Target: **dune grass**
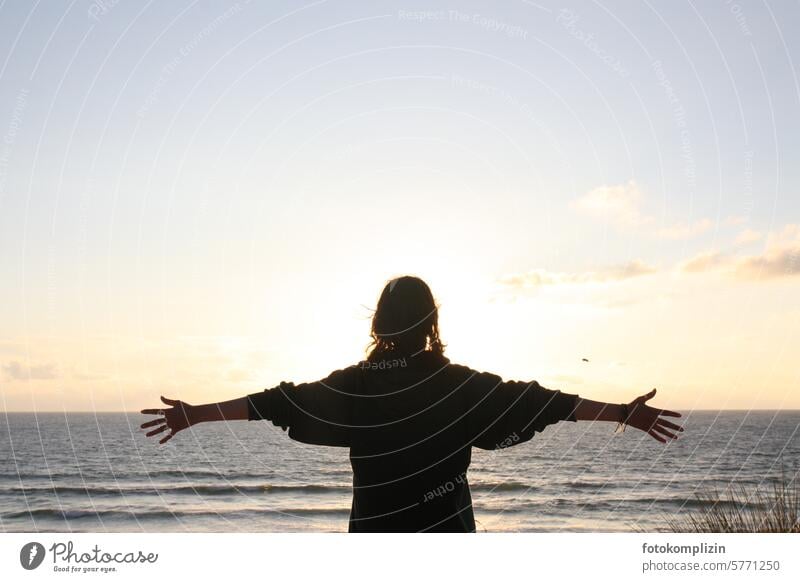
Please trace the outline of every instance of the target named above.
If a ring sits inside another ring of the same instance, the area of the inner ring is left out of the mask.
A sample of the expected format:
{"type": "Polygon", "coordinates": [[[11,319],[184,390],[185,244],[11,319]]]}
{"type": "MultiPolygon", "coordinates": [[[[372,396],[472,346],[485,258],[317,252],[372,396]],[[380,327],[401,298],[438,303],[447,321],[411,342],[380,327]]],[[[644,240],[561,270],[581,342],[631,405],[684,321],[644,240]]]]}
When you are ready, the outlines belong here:
{"type": "Polygon", "coordinates": [[[681,533],[800,533],[800,482],[797,475],[790,478],[782,471],[780,477],[772,483],[772,487],[748,488],[741,486],[728,489],[723,496],[716,489],[707,489],[696,494],[699,505],[697,512],[678,518],[666,517],[667,532],[681,533]]]}

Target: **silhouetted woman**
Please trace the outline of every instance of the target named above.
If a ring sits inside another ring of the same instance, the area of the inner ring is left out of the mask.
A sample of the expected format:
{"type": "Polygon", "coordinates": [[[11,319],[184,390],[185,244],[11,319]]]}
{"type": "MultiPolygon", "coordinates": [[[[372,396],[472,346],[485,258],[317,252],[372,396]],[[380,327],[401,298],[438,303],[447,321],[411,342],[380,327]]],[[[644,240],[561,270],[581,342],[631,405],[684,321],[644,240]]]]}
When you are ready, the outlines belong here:
{"type": "Polygon", "coordinates": [[[534,381],[503,381],[500,377],[451,363],[445,356],[438,328],[438,309],[428,286],[420,278],[405,276],[390,281],[383,290],[372,320],[372,342],[367,360],[334,372],[323,380],[295,385],[285,382],[276,387],[233,400],[196,406],[161,397],[170,408],[141,411],[164,416],[142,424],[142,428],[156,427],[146,434],[151,437],[170,431],[158,441],[163,444],[184,428],[202,422],[224,420],[268,420],[288,431],[289,438],[308,444],[348,447],[353,471],[353,496],[349,532],[407,531],[474,532],[475,526],[467,475],[472,448],[495,449],[521,444],[557,421],[596,420],[618,422],[647,432],[663,444],[684,429],[662,417],[680,417],[677,412],[652,408],[644,403],[655,395],[655,389],[625,405],[586,400],[579,396],[545,388],[534,381]]]}

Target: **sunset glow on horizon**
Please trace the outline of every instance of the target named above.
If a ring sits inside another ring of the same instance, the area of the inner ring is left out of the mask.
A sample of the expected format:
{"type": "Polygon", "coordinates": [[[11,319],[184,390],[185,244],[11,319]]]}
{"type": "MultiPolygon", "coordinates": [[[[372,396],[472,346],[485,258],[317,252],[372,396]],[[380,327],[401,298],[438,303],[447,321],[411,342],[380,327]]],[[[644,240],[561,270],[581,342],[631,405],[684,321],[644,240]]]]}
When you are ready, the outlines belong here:
{"type": "Polygon", "coordinates": [[[87,18],[86,6],[67,13],[63,27],[51,13],[27,20],[28,8],[5,8],[0,43],[9,58],[0,65],[0,405],[3,411],[132,411],[156,404],[159,394],[196,403],[226,400],[288,381],[312,381],[363,359],[369,340],[369,317],[384,284],[395,275],[416,274],[428,283],[440,305],[441,333],[452,362],[600,400],[623,402],[658,387],[654,406],[675,409],[800,409],[800,148],[800,84],[794,67],[800,40],[776,34],[774,21],[791,22],[800,8],[786,5],[747,14],[747,35],[735,15],[714,5],[631,6],[613,16],[594,4],[491,6],[461,3],[439,16],[401,11],[389,3],[293,6],[242,2],[234,10],[208,4],[151,8],[121,3],[87,18]]]}

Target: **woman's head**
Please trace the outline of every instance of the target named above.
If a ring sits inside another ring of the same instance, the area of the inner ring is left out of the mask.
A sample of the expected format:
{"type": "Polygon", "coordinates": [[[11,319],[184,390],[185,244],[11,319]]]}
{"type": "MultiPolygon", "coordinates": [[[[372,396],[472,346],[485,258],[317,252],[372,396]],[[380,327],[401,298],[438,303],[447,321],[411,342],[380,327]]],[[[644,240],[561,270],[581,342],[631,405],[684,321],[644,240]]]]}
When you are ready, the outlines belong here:
{"type": "Polygon", "coordinates": [[[372,320],[371,333],[372,341],[369,358],[374,359],[389,352],[406,353],[411,354],[425,349],[438,354],[443,354],[444,346],[439,338],[438,319],[438,308],[428,285],[418,277],[404,276],[389,281],[382,291],[372,320]]]}

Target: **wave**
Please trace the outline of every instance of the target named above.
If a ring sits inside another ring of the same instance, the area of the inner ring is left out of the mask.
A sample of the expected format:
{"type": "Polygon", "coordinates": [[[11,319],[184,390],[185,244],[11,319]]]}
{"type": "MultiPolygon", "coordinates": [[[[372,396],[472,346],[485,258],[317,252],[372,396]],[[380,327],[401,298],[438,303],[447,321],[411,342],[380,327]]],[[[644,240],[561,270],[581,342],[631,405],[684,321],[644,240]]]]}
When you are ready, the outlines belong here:
{"type": "MultiPolygon", "coordinates": [[[[606,498],[585,498],[575,499],[559,497],[548,498],[544,497],[537,500],[527,500],[515,502],[509,505],[510,510],[521,512],[533,510],[544,511],[557,508],[561,512],[570,507],[583,512],[600,511],[604,512],[615,511],[638,513],[642,511],[654,511],[663,510],[665,506],[675,509],[683,508],[687,509],[708,507],[708,503],[694,498],[674,497],[606,498]]],[[[753,510],[761,508],[760,504],[755,502],[734,504],[746,510],[753,510]]],[[[718,506],[729,506],[734,505],[728,500],[719,500],[718,506]]],[[[504,510],[504,507],[488,506],[499,511],[504,510]]]]}
{"type": "Polygon", "coordinates": [[[508,481],[506,482],[500,482],[496,483],[492,482],[488,482],[470,483],[470,487],[471,491],[505,492],[522,491],[533,491],[537,490],[537,486],[533,484],[513,481],[508,481]]]}
{"type": "MultiPolygon", "coordinates": [[[[44,471],[22,472],[14,470],[10,472],[0,473],[0,480],[7,481],[16,481],[34,479],[51,480],[55,481],[72,478],[82,475],[86,477],[99,477],[122,480],[172,478],[199,478],[228,479],[232,480],[241,479],[262,479],[272,476],[276,472],[269,470],[254,472],[240,472],[205,470],[183,470],[169,469],[133,472],[127,471],[105,471],[99,472],[91,469],[76,467],[72,472],[48,472],[44,471]]],[[[326,474],[333,474],[339,472],[329,472],[326,474]]]]}
{"type": "Polygon", "coordinates": [[[503,482],[486,482],[470,483],[471,491],[503,492],[531,492],[542,493],[548,491],[557,491],[565,488],[579,490],[583,490],[602,489],[607,490],[617,488],[619,484],[609,481],[605,482],[601,481],[569,481],[538,483],[538,484],[515,481],[507,481],[503,482]]]}
{"type": "MultiPolygon", "coordinates": [[[[351,486],[342,484],[302,484],[298,485],[270,484],[205,483],[173,485],[161,485],[157,483],[129,485],[123,482],[118,485],[111,484],[99,485],[88,483],[84,485],[58,485],[16,486],[5,489],[12,494],[37,495],[45,494],[68,495],[110,496],[114,497],[130,495],[222,495],[298,493],[303,494],[326,494],[351,492],[351,486]]],[[[473,492],[542,492],[541,486],[517,481],[483,482],[469,484],[473,492]]],[[[603,486],[586,483],[570,483],[561,485],[577,488],[598,488],[603,486]]]]}
{"type": "Polygon", "coordinates": [[[225,495],[285,493],[320,494],[347,492],[351,490],[350,486],[340,485],[319,485],[315,484],[297,485],[255,484],[242,484],[229,483],[225,484],[195,484],[171,486],[160,486],[156,483],[149,487],[143,486],[113,485],[97,486],[88,484],[84,486],[76,485],[61,485],[6,488],[8,492],[27,495],[53,494],[58,495],[84,495],[102,497],[117,497],[129,495],[225,495]]]}
{"type": "Polygon", "coordinates": [[[281,515],[302,516],[349,516],[350,507],[280,507],[273,509],[257,509],[226,511],[192,510],[169,510],[161,509],[141,510],[105,509],[75,509],[39,508],[21,511],[2,513],[0,517],[5,520],[24,519],[39,519],[76,520],[95,519],[99,520],[123,518],[137,520],[196,518],[207,518],[212,517],[224,519],[249,518],[261,516],[271,516],[276,517],[281,515]]]}
{"type": "Polygon", "coordinates": [[[564,483],[559,485],[572,489],[582,490],[586,489],[590,490],[601,489],[606,490],[618,487],[617,483],[611,482],[573,481],[564,483]]]}

